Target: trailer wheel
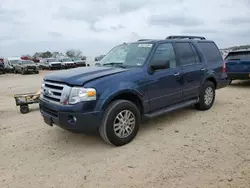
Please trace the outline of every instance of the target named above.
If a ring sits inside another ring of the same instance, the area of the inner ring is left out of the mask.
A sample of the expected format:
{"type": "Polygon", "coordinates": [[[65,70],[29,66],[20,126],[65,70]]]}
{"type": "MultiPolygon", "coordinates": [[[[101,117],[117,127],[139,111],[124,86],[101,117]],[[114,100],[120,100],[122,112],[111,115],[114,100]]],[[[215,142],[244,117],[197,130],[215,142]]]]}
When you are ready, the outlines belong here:
{"type": "Polygon", "coordinates": [[[23,114],[25,114],[29,112],[29,108],[28,105],[21,105],[20,108],[20,112],[23,114]]]}

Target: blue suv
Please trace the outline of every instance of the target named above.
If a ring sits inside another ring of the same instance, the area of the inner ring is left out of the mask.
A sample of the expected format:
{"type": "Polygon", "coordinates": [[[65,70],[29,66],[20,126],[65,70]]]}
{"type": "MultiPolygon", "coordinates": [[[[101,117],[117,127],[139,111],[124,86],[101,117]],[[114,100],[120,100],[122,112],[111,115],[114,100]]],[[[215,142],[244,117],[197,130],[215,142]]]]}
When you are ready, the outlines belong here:
{"type": "Polygon", "coordinates": [[[98,133],[108,143],[118,146],[124,145],[132,141],[137,134],[141,120],[146,118],[151,118],[182,108],[193,105],[199,110],[207,110],[211,108],[215,99],[215,90],[226,87],[230,82],[223,67],[223,59],[219,50],[214,42],[198,36],[170,36],[163,40],[143,39],[130,43],[124,43],[115,47],[100,61],[98,66],[72,69],[59,71],[45,76],[41,87],[40,110],[46,124],[51,126],[56,125],[71,132],[98,133]]]}

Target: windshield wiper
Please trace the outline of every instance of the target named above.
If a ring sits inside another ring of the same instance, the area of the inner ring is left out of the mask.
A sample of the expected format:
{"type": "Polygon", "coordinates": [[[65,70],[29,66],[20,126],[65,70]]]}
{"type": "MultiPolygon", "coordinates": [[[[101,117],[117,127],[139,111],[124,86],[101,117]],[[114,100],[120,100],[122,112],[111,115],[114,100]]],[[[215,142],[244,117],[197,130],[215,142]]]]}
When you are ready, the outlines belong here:
{"type": "Polygon", "coordinates": [[[103,64],[103,66],[108,65],[114,66],[122,68],[126,68],[125,67],[122,63],[118,63],[112,62],[113,63],[109,63],[103,64]]]}

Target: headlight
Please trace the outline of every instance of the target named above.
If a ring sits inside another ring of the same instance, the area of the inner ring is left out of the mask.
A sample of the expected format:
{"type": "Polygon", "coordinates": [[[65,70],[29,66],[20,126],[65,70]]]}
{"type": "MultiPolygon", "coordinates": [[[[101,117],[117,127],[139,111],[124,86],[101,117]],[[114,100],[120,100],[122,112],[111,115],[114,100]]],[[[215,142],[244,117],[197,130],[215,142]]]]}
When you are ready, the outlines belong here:
{"type": "Polygon", "coordinates": [[[40,92],[41,90],[40,95],[42,95],[44,90],[45,84],[43,81],[41,87],[40,92]]]}
{"type": "Polygon", "coordinates": [[[82,101],[91,101],[96,100],[96,90],[93,88],[87,88],[77,87],[73,87],[71,90],[71,92],[69,98],[69,104],[75,104],[82,101]]]}

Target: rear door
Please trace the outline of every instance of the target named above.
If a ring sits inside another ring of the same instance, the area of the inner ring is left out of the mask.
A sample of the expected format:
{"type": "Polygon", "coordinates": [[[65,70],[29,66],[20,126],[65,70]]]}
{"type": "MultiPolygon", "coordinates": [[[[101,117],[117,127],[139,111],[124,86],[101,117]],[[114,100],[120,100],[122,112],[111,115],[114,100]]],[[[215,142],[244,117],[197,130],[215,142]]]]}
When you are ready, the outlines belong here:
{"type": "MultiPolygon", "coordinates": [[[[169,60],[170,62],[170,68],[166,69],[159,70],[147,75],[148,81],[148,87],[147,87],[150,105],[150,111],[154,111],[174,104],[182,101],[182,89],[183,89],[181,81],[182,70],[181,69],[177,64],[175,52],[172,43],[167,42],[169,43],[161,43],[157,46],[154,54],[150,62],[152,62],[155,60],[169,60]]],[[[150,65],[152,63],[149,63],[149,67],[150,65]]]]}
{"type": "Polygon", "coordinates": [[[176,42],[175,44],[175,48],[179,58],[179,63],[183,71],[183,75],[182,79],[184,87],[183,88],[183,99],[186,100],[197,98],[199,93],[200,84],[202,81],[206,73],[206,69],[205,65],[200,56],[196,48],[192,43],[188,42],[176,42]]]}

